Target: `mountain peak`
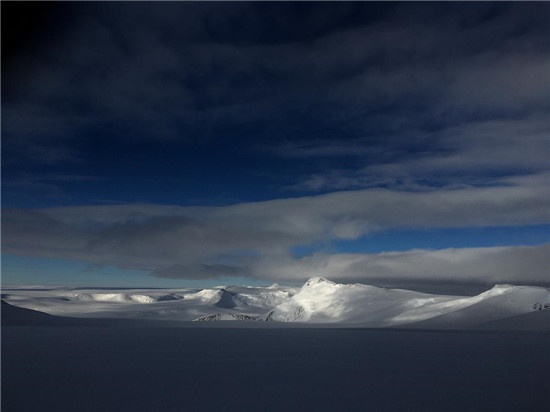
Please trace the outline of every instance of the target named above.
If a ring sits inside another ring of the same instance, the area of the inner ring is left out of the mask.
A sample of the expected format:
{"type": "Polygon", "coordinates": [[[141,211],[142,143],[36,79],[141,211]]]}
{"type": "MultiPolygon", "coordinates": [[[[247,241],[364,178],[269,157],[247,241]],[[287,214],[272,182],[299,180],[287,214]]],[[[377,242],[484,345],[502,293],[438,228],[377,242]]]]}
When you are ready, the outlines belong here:
{"type": "Polygon", "coordinates": [[[304,285],[304,287],[308,287],[323,283],[334,285],[335,283],[329,280],[322,277],[311,277],[304,285]]]}

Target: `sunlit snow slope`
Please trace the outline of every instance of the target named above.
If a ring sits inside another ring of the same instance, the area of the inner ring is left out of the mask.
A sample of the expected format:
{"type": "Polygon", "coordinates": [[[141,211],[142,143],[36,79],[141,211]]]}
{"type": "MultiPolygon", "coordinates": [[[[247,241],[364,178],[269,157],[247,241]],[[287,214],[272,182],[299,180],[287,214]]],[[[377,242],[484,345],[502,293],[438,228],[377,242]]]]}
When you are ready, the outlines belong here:
{"type": "Polygon", "coordinates": [[[103,289],[21,288],[3,289],[2,299],[10,304],[59,316],[105,318],[125,318],[158,320],[203,321],[258,321],[278,322],[283,325],[289,322],[336,326],[341,325],[361,327],[469,328],[477,325],[500,324],[507,319],[519,319],[526,324],[525,317],[536,319],[535,328],[550,328],[550,309],[543,307],[550,302],[550,289],[531,286],[498,285],[476,296],[458,296],[429,294],[400,289],[390,289],[358,284],[338,284],[317,276],[309,280],[299,289],[275,285],[268,287],[217,287],[209,289],[137,289],[109,290],[103,289]]]}
{"type": "Polygon", "coordinates": [[[2,299],[13,305],[29,309],[45,312],[53,315],[75,317],[129,318],[188,321],[197,320],[242,320],[259,318],[277,305],[287,301],[297,289],[277,285],[273,287],[239,287],[235,286],[225,287],[221,286],[208,289],[121,289],[117,290],[97,289],[31,288],[24,289],[20,288],[2,289],[2,299]]]}
{"type": "MultiPolygon", "coordinates": [[[[289,300],[276,307],[265,316],[266,320],[290,322],[342,323],[373,327],[380,327],[408,325],[436,318],[441,321],[433,324],[439,327],[456,326],[458,319],[464,324],[476,324],[521,314],[533,312],[537,302],[550,302],[550,289],[524,286],[498,285],[485,292],[473,297],[440,295],[427,294],[408,290],[382,288],[358,284],[337,284],[322,278],[312,278],[289,300]]],[[[550,326],[550,312],[547,319],[550,326]]]]}

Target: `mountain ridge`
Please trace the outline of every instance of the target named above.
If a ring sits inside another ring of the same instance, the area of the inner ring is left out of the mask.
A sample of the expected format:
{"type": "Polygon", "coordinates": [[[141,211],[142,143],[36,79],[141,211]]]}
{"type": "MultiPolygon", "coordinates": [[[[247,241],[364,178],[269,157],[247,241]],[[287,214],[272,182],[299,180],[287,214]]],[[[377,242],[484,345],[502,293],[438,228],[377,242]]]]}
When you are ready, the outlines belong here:
{"type": "MultiPolygon", "coordinates": [[[[343,284],[334,282],[324,277],[311,277],[299,288],[272,285],[267,287],[235,286],[223,286],[207,289],[133,289],[122,292],[103,289],[3,289],[3,298],[12,305],[54,315],[72,318],[105,318],[180,321],[216,321],[253,320],[302,325],[308,324],[362,327],[405,327],[419,325],[436,328],[466,327],[470,325],[499,324],[500,320],[529,314],[539,308],[548,308],[550,300],[550,289],[536,286],[499,284],[475,296],[464,296],[431,294],[404,289],[394,289],[361,284],[343,284]]],[[[545,317],[538,315],[542,322],[545,317]]]]}

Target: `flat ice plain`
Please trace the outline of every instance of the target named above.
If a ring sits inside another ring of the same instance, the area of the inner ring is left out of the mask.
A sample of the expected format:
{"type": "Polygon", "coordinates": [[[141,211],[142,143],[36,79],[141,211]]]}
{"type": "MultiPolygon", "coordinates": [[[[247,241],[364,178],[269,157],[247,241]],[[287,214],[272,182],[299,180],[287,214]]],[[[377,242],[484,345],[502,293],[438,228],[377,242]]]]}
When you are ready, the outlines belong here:
{"type": "Polygon", "coordinates": [[[235,288],[218,288],[202,293],[203,301],[185,297],[202,291],[130,290],[3,290],[2,313],[2,411],[365,411],[546,411],[550,402],[550,354],[549,311],[533,309],[535,299],[545,303],[547,289],[505,286],[479,297],[422,297],[420,303],[415,292],[355,288],[316,278],[299,289],[276,287],[239,291],[235,288]],[[198,319],[213,312],[227,315],[244,313],[262,320],[241,320],[190,322],[191,315],[198,319]],[[369,317],[380,325],[357,322],[357,311],[364,307],[367,297],[379,315],[369,317]],[[388,324],[388,319],[402,320],[404,314],[415,322],[388,324]],[[261,299],[244,298],[248,295],[268,294],[261,299]],[[268,291],[284,292],[278,299],[268,291]],[[31,306],[57,316],[30,310],[31,306]],[[430,313],[429,318],[419,310],[422,306],[430,313]],[[279,315],[282,321],[264,321],[279,315]]]}

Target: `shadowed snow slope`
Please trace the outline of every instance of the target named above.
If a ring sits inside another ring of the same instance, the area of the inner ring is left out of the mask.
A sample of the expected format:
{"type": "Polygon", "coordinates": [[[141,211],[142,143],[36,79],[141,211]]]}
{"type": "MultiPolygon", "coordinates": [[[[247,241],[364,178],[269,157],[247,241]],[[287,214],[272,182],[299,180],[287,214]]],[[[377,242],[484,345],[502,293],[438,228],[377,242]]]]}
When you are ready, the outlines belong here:
{"type": "MultiPolygon", "coordinates": [[[[498,285],[476,296],[458,296],[429,294],[400,289],[390,289],[358,284],[338,284],[316,276],[310,279],[299,289],[275,285],[268,287],[242,287],[231,286],[206,289],[172,289],[168,290],[150,289],[115,290],[95,289],[3,289],[2,298],[13,305],[61,316],[93,318],[113,318],[186,321],[199,320],[252,320],[333,326],[380,327],[466,328],[505,324],[504,319],[533,314],[536,308],[550,302],[550,292],[547,288],[528,286],[498,285]]],[[[539,329],[550,323],[550,310],[543,310],[536,316],[529,316],[530,324],[539,329]]]]}
{"type": "Polygon", "coordinates": [[[130,326],[149,327],[164,327],[169,326],[176,327],[180,327],[186,322],[170,321],[159,321],[143,319],[128,319],[106,318],[78,318],[55,316],[41,312],[14,306],[7,303],[1,300],[1,321],[2,327],[13,326],[29,326],[78,327],[126,327],[130,326]]]}
{"type": "Polygon", "coordinates": [[[38,325],[45,325],[54,324],[56,318],[48,314],[28,309],[20,308],[7,303],[2,300],[1,303],[1,312],[2,326],[23,325],[29,326],[38,325]]]}

